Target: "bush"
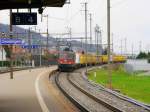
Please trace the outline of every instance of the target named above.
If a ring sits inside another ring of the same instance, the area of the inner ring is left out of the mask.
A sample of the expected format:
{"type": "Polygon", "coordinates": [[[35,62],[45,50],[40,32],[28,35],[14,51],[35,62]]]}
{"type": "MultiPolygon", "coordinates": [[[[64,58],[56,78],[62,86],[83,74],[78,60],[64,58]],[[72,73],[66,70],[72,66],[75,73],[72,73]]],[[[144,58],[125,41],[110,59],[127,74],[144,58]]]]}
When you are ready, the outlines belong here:
{"type": "Polygon", "coordinates": [[[4,66],[5,67],[11,66],[10,65],[9,61],[0,61],[0,67],[4,66]]]}
{"type": "Polygon", "coordinates": [[[148,57],[147,53],[143,52],[140,52],[136,58],[139,59],[146,59],[148,57]]]}
{"type": "MultiPolygon", "coordinates": [[[[0,67],[3,67],[1,66],[5,67],[9,67],[10,65],[10,61],[0,61],[0,67]]],[[[15,62],[14,60],[13,64],[14,66],[17,62],[17,65],[21,65],[21,62],[19,61],[15,62]]]]}

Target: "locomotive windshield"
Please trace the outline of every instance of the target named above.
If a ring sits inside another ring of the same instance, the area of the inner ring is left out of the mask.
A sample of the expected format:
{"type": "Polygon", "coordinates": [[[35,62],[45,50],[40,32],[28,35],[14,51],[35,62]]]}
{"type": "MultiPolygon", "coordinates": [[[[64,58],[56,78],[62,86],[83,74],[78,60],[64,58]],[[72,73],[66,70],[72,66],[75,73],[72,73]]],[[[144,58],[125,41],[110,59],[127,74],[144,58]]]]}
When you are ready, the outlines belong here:
{"type": "Polygon", "coordinates": [[[70,47],[66,46],[60,46],[59,49],[59,51],[72,51],[70,47]]]}
{"type": "Polygon", "coordinates": [[[70,52],[63,52],[65,53],[60,53],[59,58],[70,59],[74,59],[75,57],[74,53],[70,52]]]}

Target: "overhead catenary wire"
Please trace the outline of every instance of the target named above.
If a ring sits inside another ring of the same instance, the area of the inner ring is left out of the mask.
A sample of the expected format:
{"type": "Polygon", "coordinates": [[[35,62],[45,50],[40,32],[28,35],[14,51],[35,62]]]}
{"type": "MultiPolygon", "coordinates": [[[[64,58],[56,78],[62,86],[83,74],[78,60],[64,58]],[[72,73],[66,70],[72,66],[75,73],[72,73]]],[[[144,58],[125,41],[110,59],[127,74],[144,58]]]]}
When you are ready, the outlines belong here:
{"type": "Polygon", "coordinates": [[[81,9],[83,6],[82,4],[82,7],[77,10],[68,20],[69,24],[78,14],[80,14],[81,9]]]}
{"type": "Polygon", "coordinates": [[[66,19],[64,18],[62,18],[50,16],[47,18],[49,18],[62,21],[66,21],[66,19]]]}
{"type": "Polygon", "coordinates": [[[111,9],[112,8],[116,7],[122,4],[128,0],[120,0],[116,2],[111,5],[111,9]]]}
{"type": "MultiPolygon", "coordinates": [[[[74,14],[70,15],[72,17],[69,17],[69,12],[70,14],[69,10],[70,12],[72,7],[71,6],[69,7],[68,5],[67,9],[67,13],[68,13],[66,17],[65,24],[67,27],[71,28],[71,24],[72,20],[74,20],[76,16],[78,16],[80,14],[81,8],[78,9],[74,14]]],[[[82,7],[83,7],[83,6],[82,5],[82,7]]]]}

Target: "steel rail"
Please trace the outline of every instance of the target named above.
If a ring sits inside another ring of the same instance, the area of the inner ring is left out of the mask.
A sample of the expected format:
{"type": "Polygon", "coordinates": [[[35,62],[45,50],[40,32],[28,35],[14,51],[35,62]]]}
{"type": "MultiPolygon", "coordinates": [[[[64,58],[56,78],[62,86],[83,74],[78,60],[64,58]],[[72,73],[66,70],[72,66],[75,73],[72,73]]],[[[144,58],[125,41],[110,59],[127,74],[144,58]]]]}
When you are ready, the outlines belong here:
{"type": "MultiPolygon", "coordinates": [[[[82,88],[73,83],[69,78],[69,72],[67,75],[67,79],[71,85],[72,85],[78,90],[84,94],[98,103],[102,105],[108,109],[115,112],[125,112],[121,110],[116,107],[113,106],[97,98],[86,91],[82,88]]],[[[70,95],[66,92],[64,88],[60,85],[59,80],[59,76],[61,73],[60,72],[56,74],[58,75],[55,76],[55,80],[56,84],[58,87],[67,98],[75,105],[82,111],[85,112],[90,112],[90,110],[88,108],[81,104],[77,101],[70,95]]]]}
{"type": "MultiPolygon", "coordinates": [[[[119,93],[115,91],[108,89],[103,86],[99,84],[94,83],[96,82],[90,81],[93,86],[95,85],[99,87],[100,90],[107,92],[117,97],[122,100],[127,101],[141,107],[149,111],[150,111],[150,105],[142,103],[143,102],[138,102],[138,101],[126,96],[119,93]]],[[[84,80],[88,80],[86,75],[84,74],[83,73],[82,77],[84,80]]],[[[93,69],[88,69],[91,70],[93,69]]]]}
{"type": "Polygon", "coordinates": [[[138,101],[126,96],[121,94],[117,92],[106,88],[101,85],[99,85],[92,81],[89,82],[92,83],[93,87],[94,85],[99,87],[100,90],[107,92],[110,94],[111,94],[117,97],[122,100],[127,101],[141,107],[149,111],[150,111],[150,105],[139,102],[138,101]]]}
{"type": "Polygon", "coordinates": [[[85,107],[82,105],[77,101],[70,95],[66,92],[64,88],[60,85],[59,80],[59,78],[60,72],[56,73],[57,75],[55,77],[55,82],[57,86],[66,97],[78,108],[83,112],[90,112],[90,110],[89,110],[85,107]]]}
{"type": "Polygon", "coordinates": [[[68,74],[67,76],[67,80],[76,88],[89,97],[98,103],[103,105],[105,107],[115,112],[124,112],[124,111],[114,106],[113,106],[110,104],[102,100],[91,94],[78,85],[73,82],[70,78],[68,74]]]}

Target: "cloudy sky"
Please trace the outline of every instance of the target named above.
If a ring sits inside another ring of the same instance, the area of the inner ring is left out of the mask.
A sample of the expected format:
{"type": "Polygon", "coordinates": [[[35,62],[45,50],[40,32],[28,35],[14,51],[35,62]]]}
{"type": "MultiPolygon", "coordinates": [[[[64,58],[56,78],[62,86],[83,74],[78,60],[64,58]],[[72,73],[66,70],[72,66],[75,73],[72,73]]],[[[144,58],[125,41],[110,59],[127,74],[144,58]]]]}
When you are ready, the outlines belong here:
{"type": "MultiPolygon", "coordinates": [[[[140,40],[142,44],[142,50],[149,50],[150,48],[150,37],[149,39],[150,33],[150,16],[149,12],[150,8],[150,0],[111,0],[111,32],[113,33],[114,47],[115,52],[120,53],[121,51],[121,39],[122,41],[122,48],[124,53],[125,45],[125,37],[127,40],[127,49],[128,53],[131,53],[132,45],[134,46],[134,52],[135,52],[139,51],[140,40]]],[[[84,36],[84,6],[82,3],[86,1],[84,0],[71,0],[71,4],[67,4],[62,8],[47,8],[44,10],[44,14],[49,14],[49,33],[63,33],[68,31],[68,27],[72,27],[72,35],[75,36],[84,36]]],[[[103,40],[103,44],[106,44],[107,40],[106,31],[106,18],[107,20],[106,11],[106,4],[107,0],[86,0],[88,3],[88,12],[92,14],[93,22],[93,30],[96,24],[97,24],[101,27],[103,36],[102,35],[103,40]]],[[[5,10],[4,11],[0,11],[0,23],[9,24],[9,11],[5,10]]],[[[38,25],[37,27],[41,29],[42,33],[46,31],[46,20],[40,21],[40,16],[39,14],[38,21],[38,25]]],[[[29,28],[26,26],[22,26],[20,27],[29,28]]],[[[93,37],[94,35],[94,29],[93,31],[93,37]]],[[[36,11],[38,10],[34,10],[32,11],[36,11]]],[[[89,16],[88,19],[89,21],[89,16]]]]}

